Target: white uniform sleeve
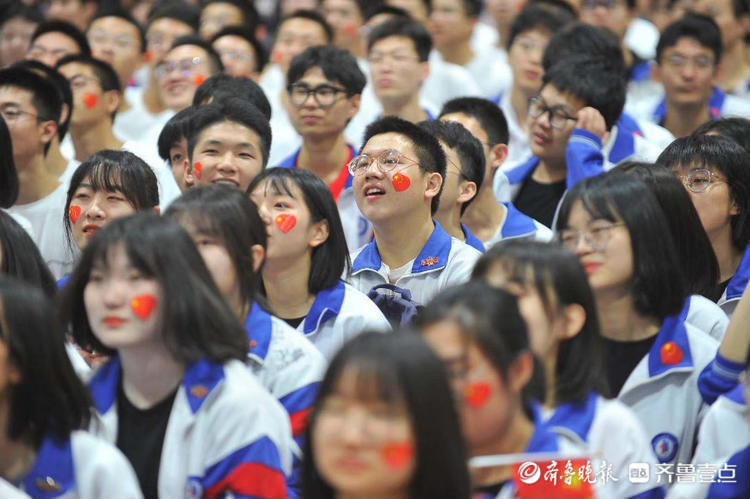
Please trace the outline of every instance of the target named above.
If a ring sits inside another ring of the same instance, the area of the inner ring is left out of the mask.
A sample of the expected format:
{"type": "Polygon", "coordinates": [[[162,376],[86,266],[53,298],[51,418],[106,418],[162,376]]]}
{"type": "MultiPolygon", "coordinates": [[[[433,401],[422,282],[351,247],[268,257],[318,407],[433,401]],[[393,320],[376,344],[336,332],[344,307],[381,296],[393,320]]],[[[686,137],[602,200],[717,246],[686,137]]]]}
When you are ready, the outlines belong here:
{"type": "Polygon", "coordinates": [[[78,495],[83,499],[138,499],[143,497],[136,475],[126,457],[114,446],[101,439],[83,431],[74,431],[71,437],[73,457],[75,468],[78,495]]]}

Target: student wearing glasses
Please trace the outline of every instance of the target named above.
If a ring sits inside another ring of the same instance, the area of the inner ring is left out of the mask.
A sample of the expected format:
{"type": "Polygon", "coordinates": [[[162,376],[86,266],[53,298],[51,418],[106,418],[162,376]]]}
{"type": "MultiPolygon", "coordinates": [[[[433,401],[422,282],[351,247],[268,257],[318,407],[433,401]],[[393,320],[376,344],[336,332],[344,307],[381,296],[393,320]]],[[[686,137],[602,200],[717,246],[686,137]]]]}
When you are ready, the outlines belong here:
{"type": "Polygon", "coordinates": [[[357,249],[371,240],[372,228],[357,207],[348,166],[357,153],[343,133],[349,122],[359,110],[361,93],[367,81],[355,59],[348,51],[330,46],[310,47],[292,60],[287,76],[288,84],[287,90],[291,106],[288,111],[290,121],[303,140],[302,146],[280,162],[279,167],[306,169],[320,177],[327,185],[337,204],[350,252],[357,249]]]}

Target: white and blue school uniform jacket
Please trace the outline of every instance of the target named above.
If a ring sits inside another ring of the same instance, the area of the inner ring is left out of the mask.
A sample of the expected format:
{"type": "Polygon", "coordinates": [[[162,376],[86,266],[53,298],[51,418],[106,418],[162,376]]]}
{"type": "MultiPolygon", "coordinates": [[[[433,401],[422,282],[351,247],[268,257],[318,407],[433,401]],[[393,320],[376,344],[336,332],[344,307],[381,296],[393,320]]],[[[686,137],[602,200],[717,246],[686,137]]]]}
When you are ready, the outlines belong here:
{"type": "MultiPolygon", "coordinates": [[[[356,203],[356,200],[352,186],[353,182],[353,177],[349,174],[344,187],[338,197],[337,205],[349,250],[353,251],[367,244],[372,238],[372,226],[368,220],[362,215],[356,203]]],[[[279,167],[290,168],[296,168],[300,149],[297,149],[295,153],[287,157],[278,164],[279,167]]],[[[350,158],[357,154],[352,145],[348,145],[350,152],[350,158]]]]}
{"type": "Polygon", "coordinates": [[[314,345],[283,321],[263,310],[255,301],[244,323],[250,345],[248,357],[251,370],[266,390],[278,400],[288,413],[293,437],[300,448],[308,417],[314,403],[320,383],[326,367],[326,360],[314,345]]]}
{"type": "Polygon", "coordinates": [[[612,465],[613,475],[619,481],[597,482],[597,492],[600,497],[625,498],[660,498],[665,496],[661,486],[652,481],[650,483],[638,484],[629,482],[629,463],[648,463],[652,469],[656,469],[656,459],[651,448],[650,442],[642,425],[633,411],[619,401],[606,399],[592,391],[584,401],[561,404],[548,414],[544,423],[553,431],[588,449],[593,461],[591,466],[596,470],[600,470],[603,460],[612,465]]]}
{"type": "Polygon", "coordinates": [[[721,343],[729,323],[729,318],[723,310],[716,303],[701,295],[691,295],[688,299],[685,306],[688,308],[686,322],[696,327],[721,343]]]}
{"type": "Polygon", "coordinates": [[[506,215],[504,220],[494,236],[485,243],[486,249],[490,248],[502,240],[517,238],[548,242],[552,239],[553,235],[551,230],[536,220],[521,212],[510,202],[506,202],[502,203],[506,208],[506,215]]]}
{"type": "Polygon", "coordinates": [[[750,445],[749,445],[735,454],[727,461],[726,466],[733,467],[736,473],[735,477],[736,479],[734,483],[725,481],[721,483],[711,483],[708,493],[706,497],[714,499],[722,498],[733,499],[750,497],[750,476],[747,472],[750,467],[750,445]]]}
{"type": "Polygon", "coordinates": [[[736,272],[729,282],[726,289],[717,303],[726,313],[730,317],[731,317],[750,279],[750,246],[748,246],[739,264],[736,272]]]}
{"type": "Polygon", "coordinates": [[[137,478],[128,460],[116,447],[102,439],[84,431],[77,430],[72,432],[68,438],[62,441],[50,435],[44,439],[31,469],[21,483],[21,489],[33,499],[59,498],[72,499],[76,498],[85,499],[95,498],[134,499],[143,498],[137,478]]]}
{"type": "Polygon", "coordinates": [[[297,328],[298,332],[303,334],[324,356],[329,361],[336,354],[343,344],[365,331],[370,330],[386,332],[391,330],[390,324],[375,303],[364,294],[345,282],[339,281],[336,285],[318,293],[307,315],[297,328]]]}
{"type": "MultiPolygon", "coordinates": [[[[717,470],[743,450],[747,451],[750,441],[750,423],[747,418],[747,404],[744,397],[745,384],[739,384],[735,389],[723,396],[719,397],[706,414],[701,424],[698,436],[698,444],[692,462],[696,467],[700,465],[713,465],[717,470]]],[[[669,498],[703,498],[707,496],[711,483],[678,483],[670,489],[669,498]]],[[[750,476],[750,459],[742,466],[738,466],[736,470],[738,483],[750,476]]],[[[743,495],[733,495],[709,494],[709,497],[748,497],[749,488],[743,495]]]]}
{"type": "Polygon", "coordinates": [[[30,496],[4,479],[0,478],[0,497],[7,499],[30,499],[30,496]]]}
{"type": "MultiPolygon", "coordinates": [[[[437,221],[434,221],[434,230],[423,248],[414,260],[411,270],[396,281],[395,286],[409,290],[413,300],[422,305],[426,304],[431,298],[447,287],[468,281],[475,263],[481,255],[479,251],[445,232],[437,221]]],[[[374,286],[389,283],[388,275],[390,269],[383,263],[378,250],[377,241],[373,240],[369,244],[352,254],[352,269],[351,284],[366,295],[374,286]]]]}
{"type": "MultiPolygon", "coordinates": [[[[188,366],[175,396],[163,442],[158,481],[158,495],[163,498],[218,496],[224,493],[240,497],[287,497],[286,479],[292,468],[292,449],[297,448],[292,440],[289,419],[283,407],[265,390],[242,362],[234,360],[222,364],[206,360],[202,360],[188,366]]],[[[115,357],[97,371],[89,385],[96,411],[90,430],[111,443],[116,442],[118,419],[116,400],[121,370],[119,357],[115,357]]]]}
{"type": "Polygon", "coordinates": [[[686,321],[687,309],[678,314],[665,319],[649,352],[637,365],[628,377],[617,398],[634,411],[645,428],[655,455],[660,463],[686,463],[690,460],[703,402],[697,383],[700,372],[715,356],[718,346],[718,342],[686,321]],[[682,353],[678,361],[676,357],[662,359],[662,352],[666,345],[682,353]]]}
{"type": "MultiPolygon", "coordinates": [[[[714,87],[712,94],[708,99],[709,112],[712,119],[716,119],[733,116],[750,118],[750,103],[744,99],[736,96],[726,94],[718,87],[714,87]]],[[[666,103],[662,87],[661,92],[657,92],[647,97],[640,98],[638,102],[632,102],[627,108],[640,118],[658,124],[663,123],[666,117],[666,103]]]]}
{"type": "Polygon", "coordinates": [[[461,228],[465,238],[465,243],[481,252],[485,252],[485,246],[483,242],[473,234],[470,230],[466,225],[462,223],[461,228]]]}

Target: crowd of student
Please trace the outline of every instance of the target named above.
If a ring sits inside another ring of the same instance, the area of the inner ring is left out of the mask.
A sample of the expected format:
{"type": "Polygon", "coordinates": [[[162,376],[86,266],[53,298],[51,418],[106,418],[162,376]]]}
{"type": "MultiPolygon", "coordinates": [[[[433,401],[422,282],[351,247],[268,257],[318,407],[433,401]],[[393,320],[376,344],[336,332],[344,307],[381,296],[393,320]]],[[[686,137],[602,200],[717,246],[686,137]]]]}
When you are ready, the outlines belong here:
{"type": "Polygon", "coordinates": [[[750,289],[750,1],[492,0],[15,0],[0,3],[0,498],[106,498],[247,497],[270,498],[463,498],[550,497],[653,498],[750,497],[750,289]]]}

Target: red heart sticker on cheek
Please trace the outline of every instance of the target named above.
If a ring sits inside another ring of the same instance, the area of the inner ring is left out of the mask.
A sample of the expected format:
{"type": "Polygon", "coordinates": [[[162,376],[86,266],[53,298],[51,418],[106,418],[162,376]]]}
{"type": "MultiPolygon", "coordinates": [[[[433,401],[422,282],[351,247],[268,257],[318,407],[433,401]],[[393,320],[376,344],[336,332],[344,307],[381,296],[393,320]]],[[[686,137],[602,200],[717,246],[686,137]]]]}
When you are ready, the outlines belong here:
{"type": "Polygon", "coordinates": [[[289,214],[282,214],[275,217],[275,222],[277,226],[283,233],[287,233],[295,227],[296,223],[296,216],[289,214]]]}
{"type": "Polygon", "coordinates": [[[271,59],[272,63],[276,64],[280,64],[282,60],[283,57],[281,53],[273,51],[271,55],[271,59]]]}
{"type": "Polygon", "coordinates": [[[394,189],[398,192],[404,191],[408,189],[410,185],[410,178],[405,175],[400,173],[395,173],[392,178],[392,182],[394,189]]]}
{"type": "Polygon", "coordinates": [[[194,174],[197,179],[202,179],[202,175],[203,165],[199,162],[195,162],[193,167],[194,171],[194,174]]]}
{"type": "Polygon", "coordinates": [[[467,385],[464,394],[464,398],[469,405],[475,408],[479,408],[485,405],[491,393],[491,385],[487,382],[475,382],[467,385]]]}
{"type": "Polygon", "coordinates": [[[152,295],[141,295],[133,298],[131,302],[131,308],[136,315],[143,320],[145,320],[150,316],[154,309],[156,305],[156,298],[152,295]]]}
{"type": "Polygon", "coordinates": [[[205,80],[206,79],[205,76],[201,75],[196,75],[194,78],[194,83],[196,86],[200,86],[205,80]]]}
{"type": "Polygon", "coordinates": [[[348,36],[352,36],[357,33],[357,28],[356,24],[352,23],[348,23],[342,27],[342,32],[348,36]]]}
{"type": "Polygon", "coordinates": [[[405,442],[401,443],[392,443],[384,445],[381,450],[382,457],[388,466],[392,469],[396,470],[401,469],[409,463],[413,456],[414,452],[414,448],[412,442],[405,442]]]}
{"type": "Polygon", "coordinates": [[[144,59],[146,63],[151,62],[151,61],[153,57],[152,51],[148,50],[147,50],[144,55],[144,59]]]}
{"type": "Polygon", "coordinates": [[[75,224],[79,218],[81,214],[81,207],[76,205],[70,205],[69,207],[68,214],[70,219],[73,224],[75,224]]]}
{"type": "Polygon", "coordinates": [[[95,94],[88,93],[83,96],[83,101],[85,106],[90,109],[95,107],[98,103],[98,96],[95,94]]]}

